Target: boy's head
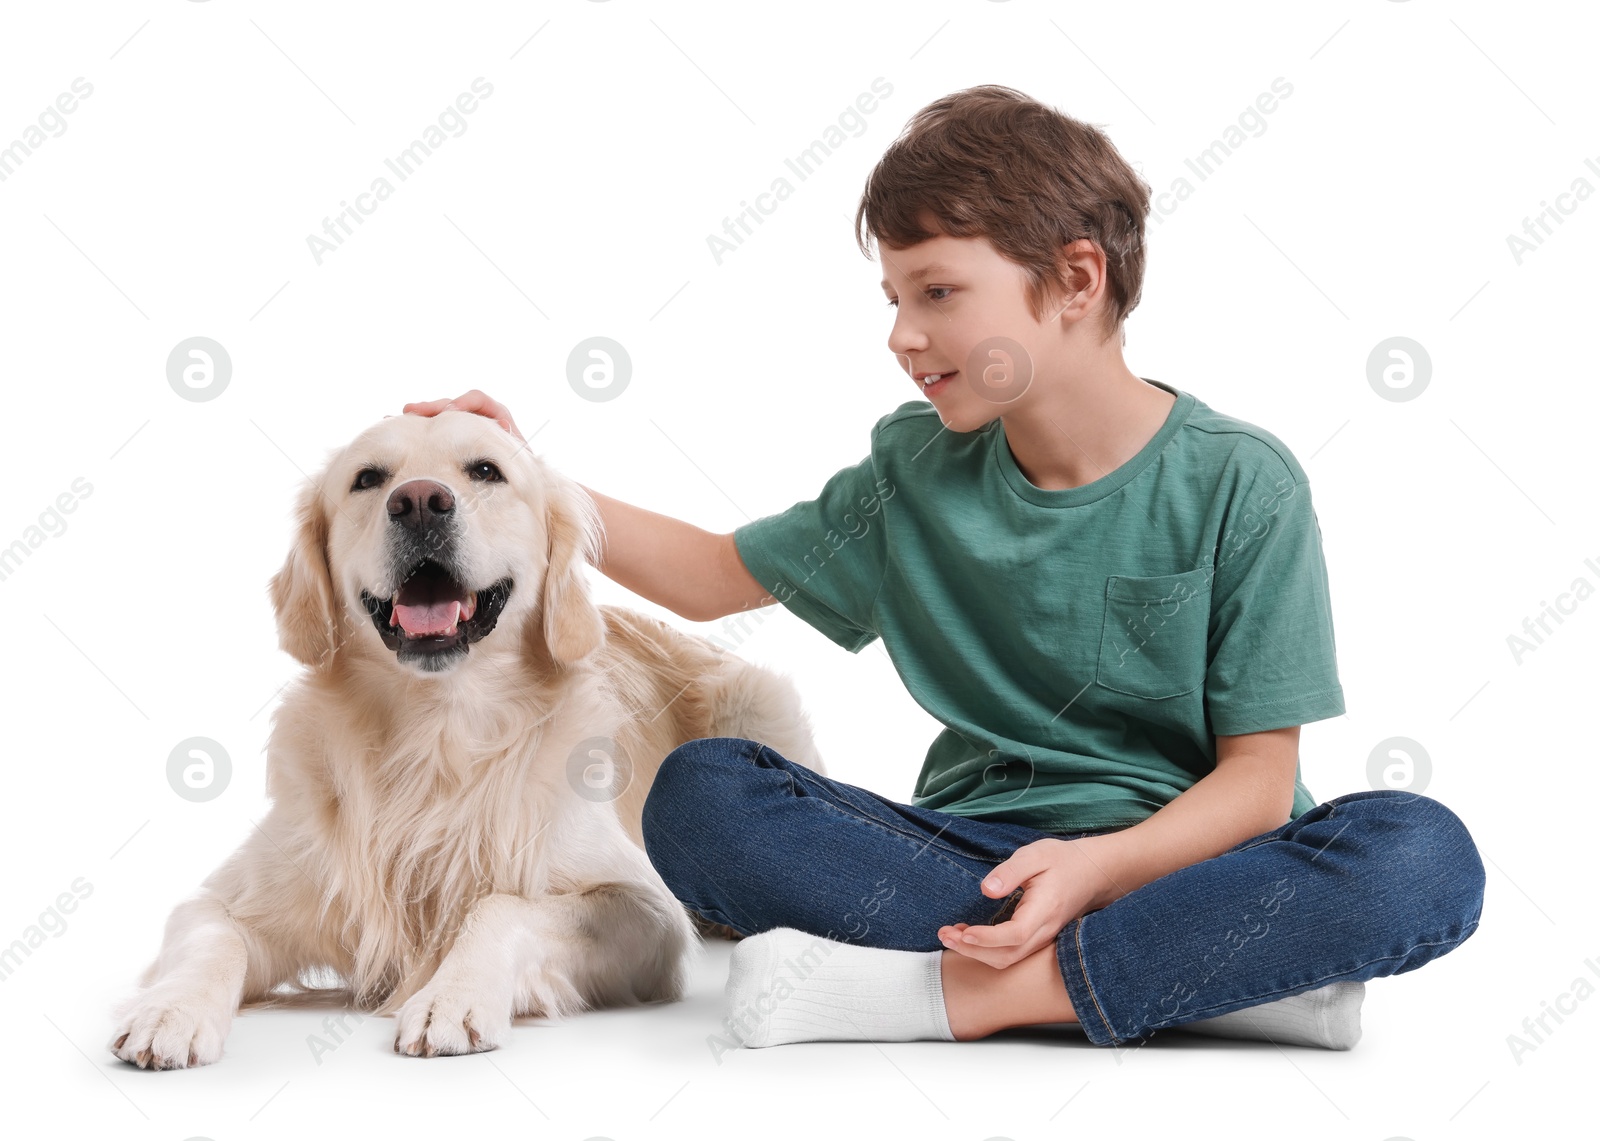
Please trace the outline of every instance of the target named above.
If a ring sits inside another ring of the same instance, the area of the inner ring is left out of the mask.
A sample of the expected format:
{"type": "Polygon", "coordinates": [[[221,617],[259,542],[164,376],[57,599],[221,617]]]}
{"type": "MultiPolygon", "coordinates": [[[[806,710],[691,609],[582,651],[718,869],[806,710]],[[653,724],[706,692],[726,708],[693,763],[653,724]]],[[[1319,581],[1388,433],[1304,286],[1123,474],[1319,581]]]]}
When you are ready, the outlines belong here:
{"type": "MultiPolygon", "coordinates": [[[[969,351],[983,360],[984,340],[1015,339],[1026,351],[1066,332],[1097,356],[1114,335],[1124,344],[1123,321],[1139,302],[1145,263],[1144,228],[1151,188],[1120,155],[1104,133],[1006,87],[985,84],[937,99],[916,114],[870,174],[856,217],[857,241],[868,258],[875,239],[882,255],[886,291],[899,311],[890,347],[913,375],[940,370],[967,370],[969,351]],[[934,262],[948,269],[914,276],[934,262]],[[981,279],[981,287],[958,279],[964,275],[981,279]]],[[[1003,389],[988,396],[992,403],[1006,403],[1003,389]]],[[[928,397],[940,404],[937,388],[928,397]]]]}

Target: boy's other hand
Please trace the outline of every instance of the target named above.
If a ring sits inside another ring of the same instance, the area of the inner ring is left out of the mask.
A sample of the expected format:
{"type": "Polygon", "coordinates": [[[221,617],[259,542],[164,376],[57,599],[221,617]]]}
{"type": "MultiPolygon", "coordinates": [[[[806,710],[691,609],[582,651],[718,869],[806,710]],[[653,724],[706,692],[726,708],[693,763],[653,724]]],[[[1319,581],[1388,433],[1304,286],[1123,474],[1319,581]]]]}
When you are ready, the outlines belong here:
{"type": "Polygon", "coordinates": [[[937,933],[945,947],[1001,970],[1015,964],[1052,942],[1067,923],[1100,906],[1109,878],[1098,862],[1088,855],[1090,837],[1071,841],[1047,837],[1018,848],[1010,858],[998,865],[980,885],[983,895],[1002,900],[1021,887],[1023,894],[1013,913],[1001,923],[992,925],[957,924],[940,927],[937,933]]]}
{"type": "Polygon", "coordinates": [[[527,442],[515,425],[510,410],[480,390],[473,389],[451,400],[443,399],[425,402],[414,402],[405,404],[401,413],[432,416],[445,410],[453,409],[476,413],[493,420],[523,443],[527,442]]]}

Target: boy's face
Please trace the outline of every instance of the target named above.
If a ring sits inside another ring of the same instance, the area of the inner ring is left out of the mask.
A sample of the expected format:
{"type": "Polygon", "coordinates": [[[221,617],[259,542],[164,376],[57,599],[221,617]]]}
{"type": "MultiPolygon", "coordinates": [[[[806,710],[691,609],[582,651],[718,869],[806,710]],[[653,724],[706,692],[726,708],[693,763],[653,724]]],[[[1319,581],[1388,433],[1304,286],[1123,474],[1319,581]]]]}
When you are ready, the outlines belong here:
{"type": "Polygon", "coordinates": [[[941,234],[908,248],[896,250],[878,244],[884,291],[896,311],[888,345],[923,396],[934,404],[947,428],[959,432],[975,431],[1003,414],[1018,410],[1035,378],[1034,369],[1061,359],[1064,347],[1058,321],[1034,319],[1026,298],[1026,271],[1000,254],[986,238],[956,238],[941,234]],[[934,373],[954,374],[925,389],[921,378],[934,373]]]}

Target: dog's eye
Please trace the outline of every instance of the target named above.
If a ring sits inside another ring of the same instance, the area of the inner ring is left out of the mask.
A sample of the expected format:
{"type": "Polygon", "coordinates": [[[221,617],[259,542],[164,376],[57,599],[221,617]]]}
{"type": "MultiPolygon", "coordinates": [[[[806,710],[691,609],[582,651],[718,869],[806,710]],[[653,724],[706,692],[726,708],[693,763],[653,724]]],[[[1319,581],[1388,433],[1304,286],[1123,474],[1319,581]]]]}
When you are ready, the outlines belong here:
{"type": "Polygon", "coordinates": [[[495,464],[491,461],[483,460],[467,465],[467,472],[470,478],[477,481],[490,482],[505,482],[503,475],[495,464]]]}
{"type": "Polygon", "coordinates": [[[378,485],[382,483],[386,477],[386,473],[380,468],[366,468],[358,472],[350,490],[355,491],[365,490],[378,485]]]}

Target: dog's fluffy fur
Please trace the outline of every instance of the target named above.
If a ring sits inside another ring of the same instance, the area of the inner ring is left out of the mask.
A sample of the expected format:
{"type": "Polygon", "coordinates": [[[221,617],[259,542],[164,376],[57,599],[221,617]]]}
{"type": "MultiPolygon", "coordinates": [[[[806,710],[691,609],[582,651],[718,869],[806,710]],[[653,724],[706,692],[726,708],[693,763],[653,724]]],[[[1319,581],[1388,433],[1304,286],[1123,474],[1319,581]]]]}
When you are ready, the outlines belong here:
{"type": "Polygon", "coordinates": [[[488,1050],[503,1043],[516,1015],[564,1018],[587,1008],[680,999],[695,939],[690,914],[669,892],[642,850],[640,812],[659,763],[677,744],[707,736],[755,738],[821,772],[809,726],[789,681],[640,613],[591,603],[584,576],[604,537],[590,497],[489,420],[463,411],[386,418],[334,453],[299,497],[294,545],[269,587],[283,649],[305,666],[274,715],[266,764],[271,810],[233,855],[170,915],[159,957],[140,975],[138,992],[115,1008],[111,1051],[139,1067],[174,1068],[215,1062],[238,1008],[318,1000],[310,982],[332,970],[341,985],[331,992],[358,1009],[397,1016],[396,1051],[427,1056],[488,1050]],[[417,573],[419,544],[482,601],[491,583],[512,580],[494,627],[464,649],[417,655],[369,611],[417,573]],[[404,487],[420,479],[445,487],[453,508],[406,526],[404,487]]]}

